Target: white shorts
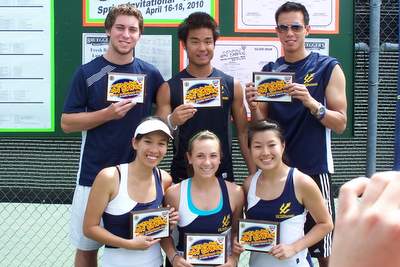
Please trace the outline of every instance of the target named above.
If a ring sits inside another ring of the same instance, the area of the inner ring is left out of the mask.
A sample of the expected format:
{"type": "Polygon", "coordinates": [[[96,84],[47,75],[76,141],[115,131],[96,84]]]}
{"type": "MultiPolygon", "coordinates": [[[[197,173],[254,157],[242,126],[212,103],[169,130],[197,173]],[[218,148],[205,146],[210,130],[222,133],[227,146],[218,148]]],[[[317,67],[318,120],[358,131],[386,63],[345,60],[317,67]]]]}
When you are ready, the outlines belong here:
{"type": "Polygon", "coordinates": [[[77,185],[76,186],[71,207],[70,232],[70,240],[73,246],[80,250],[91,251],[99,249],[103,245],[95,241],[88,238],[83,234],[83,221],[88,199],[91,188],[92,187],[77,185]]]}

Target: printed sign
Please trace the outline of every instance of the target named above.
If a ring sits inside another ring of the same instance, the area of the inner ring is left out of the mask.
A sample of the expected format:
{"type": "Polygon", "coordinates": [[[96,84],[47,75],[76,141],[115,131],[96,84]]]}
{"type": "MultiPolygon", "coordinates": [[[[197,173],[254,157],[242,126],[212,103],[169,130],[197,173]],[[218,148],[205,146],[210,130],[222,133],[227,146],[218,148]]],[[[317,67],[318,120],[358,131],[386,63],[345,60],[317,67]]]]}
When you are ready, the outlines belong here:
{"type": "Polygon", "coordinates": [[[269,252],[273,246],[279,245],[279,223],[275,222],[256,220],[241,219],[239,222],[239,228],[238,237],[239,243],[243,245],[246,250],[262,252],[269,252]]]}
{"type": "Polygon", "coordinates": [[[219,77],[215,77],[213,78],[202,79],[194,78],[182,78],[183,102],[185,104],[191,104],[195,107],[221,107],[221,82],[219,77]]]}
{"type": "Polygon", "coordinates": [[[130,100],[136,103],[144,103],[145,87],[145,75],[143,74],[118,73],[111,72],[108,75],[107,98],[107,101],[113,102],[117,102],[123,100],[130,100]]]}
{"type": "Polygon", "coordinates": [[[185,234],[185,257],[186,261],[193,265],[221,265],[225,263],[227,258],[227,239],[226,235],[214,234],[185,234]]]}
{"type": "Polygon", "coordinates": [[[161,208],[157,209],[153,209],[133,212],[132,211],[130,215],[131,222],[131,238],[142,235],[149,236],[156,238],[161,238],[169,236],[169,209],[165,208],[161,208]]]}
{"type": "Polygon", "coordinates": [[[253,79],[254,85],[257,90],[257,96],[256,101],[264,101],[287,102],[291,102],[291,97],[288,93],[286,89],[285,90],[286,85],[290,84],[294,79],[294,73],[269,72],[253,72],[253,79]]]}

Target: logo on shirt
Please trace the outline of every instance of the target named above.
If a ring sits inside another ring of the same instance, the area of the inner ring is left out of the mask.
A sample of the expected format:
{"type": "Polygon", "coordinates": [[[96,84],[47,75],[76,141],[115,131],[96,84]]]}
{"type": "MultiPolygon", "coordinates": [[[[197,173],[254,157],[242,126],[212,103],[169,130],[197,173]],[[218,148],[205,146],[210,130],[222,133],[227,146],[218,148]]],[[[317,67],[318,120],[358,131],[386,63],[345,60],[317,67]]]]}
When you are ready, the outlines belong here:
{"type": "Polygon", "coordinates": [[[225,88],[222,84],[221,87],[221,92],[222,100],[229,100],[229,95],[228,97],[225,93],[225,88]]]}
{"type": "Polygon", "coordinates": [[[275,216],[277,217],[275,218],[282,219],[288,218],[295,217],[293,216],[295,215],[290,213],[291,202],[287,202],[282,204],[279,209],[279,214],[275,216]]]}
{"type": "Polygon", "coordinates": [[[219,233],[224,232],[230,228],[231,224],[231,219],[230,215],[225,215],[222,220],[219,229],[218,227],[218,231],[219,233]]]}
{"type": "Polygon", "coordinates": [[[303,84],[307,87],[312,86],[318,86],[318,83],[311,83],[314,79],[314,77],[315,73],[307,73],[304,78],[303,80],[303,84]]]}

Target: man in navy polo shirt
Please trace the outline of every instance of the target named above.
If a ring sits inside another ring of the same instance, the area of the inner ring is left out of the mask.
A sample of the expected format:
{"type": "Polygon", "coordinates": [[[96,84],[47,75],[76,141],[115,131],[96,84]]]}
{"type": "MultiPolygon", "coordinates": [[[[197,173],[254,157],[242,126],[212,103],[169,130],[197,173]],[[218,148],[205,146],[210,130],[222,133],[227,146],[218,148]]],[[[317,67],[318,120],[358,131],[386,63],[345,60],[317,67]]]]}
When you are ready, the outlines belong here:
{"type": "Polygon", "coordinates": [[[76,132],[82,132],[82,138],[81,153],[77,178],[77,184],[71,209],[71,223],[70,236],[72,244],[77,248],[75,260],[75,266],[97,266],[97,250],[102,245],[85,237],[82,231],[82,225],[88,196],[93,182],[98,172],[103,168],[133,161],[134,155],[131,140],[136,127],[142,119],[151,113],[152,104],[155,100],[157,90],[164,81],[160,73],[154,66],[139,59],[133,57],[133,50],[143,31],[143,18],[139,10],[128,4],[123,4],[113,8],[109,13],[105,21],[105,30],[109,39],[109,45],[105,54],[78,68],[73,77],[69,93],[66,99],[61,120],[61,126],[65,133],[76,132]],[[146,92],[144,102],[136,104],[126,100],[111,104],[106,101],[106,96],[108,77],[108,72],[146,74],[145,87],[146,92]]]}

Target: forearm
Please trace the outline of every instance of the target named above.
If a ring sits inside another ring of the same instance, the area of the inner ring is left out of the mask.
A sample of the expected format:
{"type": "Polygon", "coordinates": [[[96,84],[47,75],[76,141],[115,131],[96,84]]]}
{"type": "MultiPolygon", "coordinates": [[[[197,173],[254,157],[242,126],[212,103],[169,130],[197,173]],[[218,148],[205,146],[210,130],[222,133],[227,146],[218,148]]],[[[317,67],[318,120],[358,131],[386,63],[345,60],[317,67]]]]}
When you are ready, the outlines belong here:
{"type": "Polygon", "coordinates": [[[161,239],[161,246],[165,253],[168,259],[170,260],[171,264],[173,264],[172,259],[173,261],[173,258],[177,252],[175,247],[173,241],[172,237],[167,237],[169,238],[165,238],[161,239]]]}
{"type": "Polygon", "coordinates": [[[302,238],[294,242],[292,245],[297,253],[305,249],[310,247],[315,244],[321,240],[331,231],[333,227],[331,223],[327,222],[325,223],[318,223],[302,238]]]}
{"type": "Polygon", "coordinates": [[[96,111],[92,112],[68,113],[70,114],[63,113],[61,119],[61,127],[65,133],[77,132],[89,130],[103,124],[108,121],[112,119],[108,114],[106,109],[96,111]]]}
{"type": "Polygon", "coordinates": [[[256,103],[257,105],[255,106],[250,107],[251,115],[251,121],[255,121],[262,120],[266,118],[265,114],[263,114],[259,107],[258,107],[258,103],[256,103]]]}
{"type": "Polygon", "coordinates": [[[248,138],[247,132],[245,132],[238,137],[239,144],[241,151],[241,153],[246,163],[248,170],[249,174],[251,174],[255,173],[257,168],[256,167],[255,163],[253,161],[250,156],[250,152],[248,148],[247,142],[248,142],[247,138],[248,138]]]}
{"type": "Polygon", "coordinates": [[[123,248],[128,249],[134,249],[136,248],[132,247],[132,243],[129,243],[129,240],[127,239],[122,238],[111,233],[102,227],[98,225],[96,226],[92,226],[85,229],[84,228],[84,233],[87,237],[96,241],[102,244],[105,244],[110,246],[123,248]]]}
{"type": "Polygon", "coordinates": [[[326,127],[333,130],[335,133],[340,134],[346,129],[347,119],[346,115],[344,115],[341,113],[336,111],[330,110],[327,109],[326,113],[323,119],[319,121],[326,127]]]}

